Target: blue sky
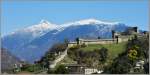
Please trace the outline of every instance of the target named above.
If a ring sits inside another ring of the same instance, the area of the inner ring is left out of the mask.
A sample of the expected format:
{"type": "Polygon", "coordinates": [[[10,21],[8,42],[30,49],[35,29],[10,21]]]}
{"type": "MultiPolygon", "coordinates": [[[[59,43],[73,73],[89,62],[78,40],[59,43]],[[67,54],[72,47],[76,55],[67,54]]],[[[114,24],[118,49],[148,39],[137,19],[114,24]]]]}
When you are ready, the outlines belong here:
{"type": "Polygon", "coordinates": [[[111,0],[107,1],[102,1],[104,0],[98,1],[41,1],[28,1],[30,0],[24,1],[19,1],[15,0],[17,1],[4,1],[2,4],[2,24],[1,28],[2,35],[5,35],[17,29],[22,29],[22,28],[37,24],[43,19],[47,20],[50,22],[57,24],[62,24],[68,22],[84,19],[93,18],[98,19],[104,21],[112,21],[124,23],[131,26],[137,26],[141,29],[148,30],[148,22],[149,18],[148,11],[148,0],[141,0],[139,1],[135,0],[129,1],[131,0],[123,1],[116,0],[112,1],[111,0]]]}

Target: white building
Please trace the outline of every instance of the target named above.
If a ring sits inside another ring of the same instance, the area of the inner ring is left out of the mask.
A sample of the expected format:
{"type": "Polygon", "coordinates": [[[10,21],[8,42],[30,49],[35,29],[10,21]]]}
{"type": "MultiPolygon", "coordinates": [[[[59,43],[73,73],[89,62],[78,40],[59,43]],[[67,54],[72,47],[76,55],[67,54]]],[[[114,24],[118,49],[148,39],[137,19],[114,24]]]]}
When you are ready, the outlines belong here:
{"type": "Polygon", "coordinates": [[[89,74],[96,73],[99,71],[96,69],[90,68],[86,68],[85,70],[85,74],[89,74]]]}
{"type": "Polygon", "coordinates": [[[143,69],[144,61],[142,60],[138,60],[140,61],[136,62],[136,64],[135,68],[139,69],[143,69]]]}

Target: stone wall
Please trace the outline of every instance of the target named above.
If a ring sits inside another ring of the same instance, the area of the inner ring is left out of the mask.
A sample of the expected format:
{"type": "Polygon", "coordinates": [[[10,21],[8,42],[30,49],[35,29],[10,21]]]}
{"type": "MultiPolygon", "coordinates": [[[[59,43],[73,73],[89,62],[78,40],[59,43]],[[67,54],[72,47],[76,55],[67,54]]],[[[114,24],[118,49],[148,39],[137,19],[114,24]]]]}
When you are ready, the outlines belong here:
{"type": "Polygon", "coordinates": [[[114,39],[98,39],[90,40],[86,40],[82,39],[81,41],[80,39],[80,44],[84,44],[82,43],[89,44],[111,44],[116,42],[116,39],[112,40],[114,39]]]}
{"type": "MultiPolygon", "coordinates": [[[[85,45],[92,44],[110,44],[117,43],[117,39],[91,39],[93,40],[85,39],[79,39],[79,43],[80,45],[83,44],[87,44],[85,45]]],[[[124,42],[129,40],[130,37],[124,36],[118,38],[118,43],[124,42]]],[[[68,44],[68,47],[71,47],[78,44],[76,42],[72,42],[68,44]]]]}

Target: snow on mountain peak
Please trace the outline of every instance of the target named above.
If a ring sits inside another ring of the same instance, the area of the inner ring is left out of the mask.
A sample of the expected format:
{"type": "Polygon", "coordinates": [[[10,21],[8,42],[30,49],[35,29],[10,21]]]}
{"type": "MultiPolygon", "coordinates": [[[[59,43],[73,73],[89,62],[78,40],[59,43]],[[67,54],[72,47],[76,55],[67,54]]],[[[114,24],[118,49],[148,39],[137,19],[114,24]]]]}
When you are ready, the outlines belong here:
{"type": "Polygon", "coordinates": [[[118,22],[110,22],[102,21],[92,18],[88,19],[86,19],[78,21],[68,23],[61,25],[64,26],[77,25],[82,25],[95,24],[101,24],[114,25],[120,23],[118,22]]]}
{"type": "Polygon", "coordinates": [[[36,25],[43,28],[56,28],[57,25],[49,22],[50,21],[44,20],[42,20],[41,19],[40,24],[36,25]]]}
{"type": "Polygon", "coordinates": [[[57,25],[55,24],[53,24],[45,20],[41,20],[39,24],[28,27],[23,30],[26,32],[32,32],[33,34],[33,36],[44,35],[46,33],[50,30],[52,30],[57,28],[57,25]]]}
{"type": "Polygon", "coordinates": [[[93,18],[89,18],[91,19],[88,19],[77,21],[77,23],[82,24],[110,24],[111,25],[119,23],[117,22],[107,22],[101,21],[93,18]]]}
{"type": "Polygon", "coordinates": [[[48,25],[53,25],[53,24],[46,20],[42,20],[41,19],[40,24],[50,26],[48,25]]]}
{"type": "Polygon", "coordinates": [[[99,20],[92,18],[88,18],[90,19],[85,19],[73,22],[67,23],[61,25],[57,25],[50,22],[46,20],[41,20],[40,23],[32,26],[30,26],[26,28],[20,29],[16,31],[11,33],[11,34],[15,34],[17,31],[17,33],[24,32],[29,32],[34,34],[35,35],[42,34],[49,31],[50,30],[54,30],[55,29],[59,31],[61,31],[65,29],[66,27],[70,26],[74,25],[72,26],[81,25],[87,25],[92,24],[90,25],[94,24],[98,24],[102,25],[100,24],[113,25],[118,24],[118,22],[108,22],[99,20]]]}
{"type": "Polygon", "coordinates": [[[45,20],[41,20],[39,24],[31,25],[33,26],[26,27],[22,29],[18,29],[15,31],[7,35],[19,34],[23,34],[21,33],[28,34],[32,34],[33,37],[41,36],[48,32],[49,31],[55,29],[57,29],[58,26],[55,24],[53,24],[45,20]]]}
{"type": "Polygon", "coordinates": [[[92,23],[97,24],[101,23],[101,21],[100,21],[92,18],[90,19],[86,19],[78,21],[75,23],[82,24],[94,24],[92,23]]]}

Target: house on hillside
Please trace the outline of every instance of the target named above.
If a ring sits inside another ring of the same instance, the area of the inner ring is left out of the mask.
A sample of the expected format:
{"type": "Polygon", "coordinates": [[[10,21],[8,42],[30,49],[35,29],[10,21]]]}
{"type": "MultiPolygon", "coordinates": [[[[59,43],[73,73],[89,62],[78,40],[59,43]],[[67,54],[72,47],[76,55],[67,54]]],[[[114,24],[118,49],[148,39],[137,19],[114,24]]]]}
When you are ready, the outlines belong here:
{"type": "Polygon", "coordinates": [[[134,68],[134,72],[141,72],[139,71],[144,70],[144,67],[143,66],[145,62],[142,60],[138,60],[140,61],[137,61],[134,68]]]}
{"type": "Polygon", "coordinates": [[[85,74],[90,74],[97,73],[99,71],[97,69],[93,68],[85,68],[85,74]]]}

